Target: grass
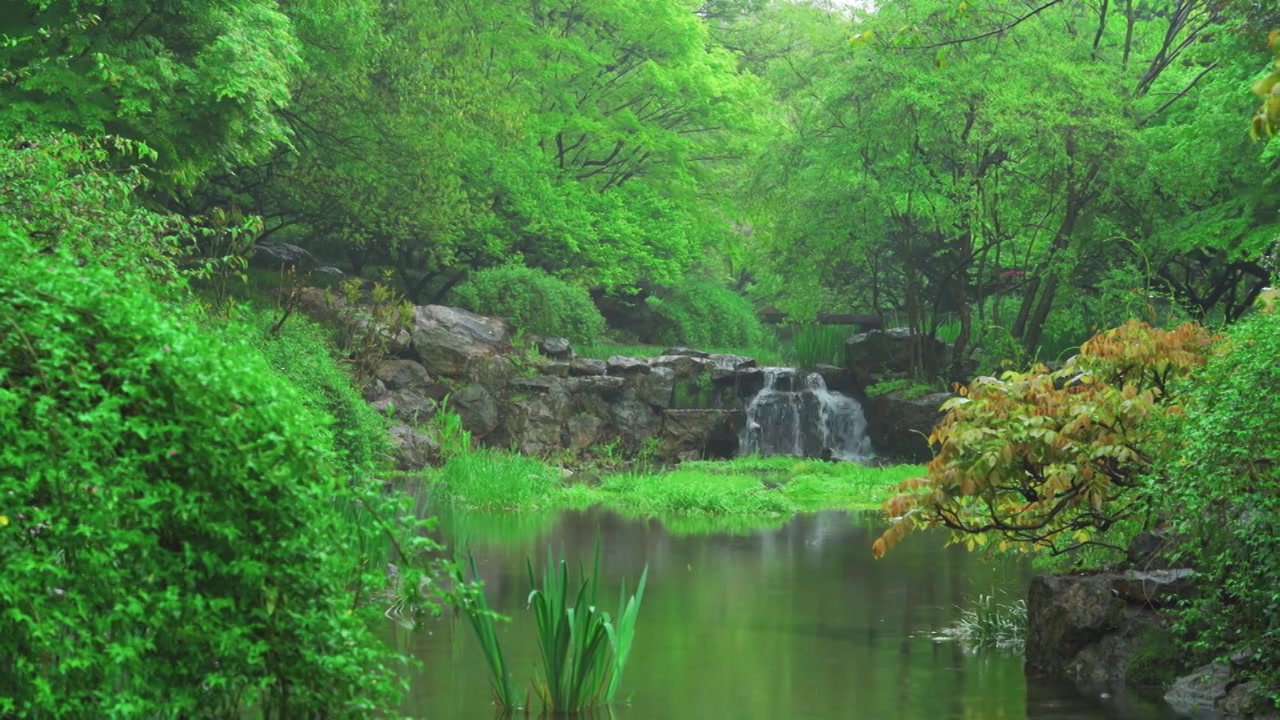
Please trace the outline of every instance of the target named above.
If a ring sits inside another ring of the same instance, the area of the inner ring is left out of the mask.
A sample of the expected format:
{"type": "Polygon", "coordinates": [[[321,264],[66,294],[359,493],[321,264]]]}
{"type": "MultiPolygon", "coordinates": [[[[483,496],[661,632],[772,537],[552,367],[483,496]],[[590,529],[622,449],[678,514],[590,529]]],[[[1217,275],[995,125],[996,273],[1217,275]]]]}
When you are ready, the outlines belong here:
{"type": "Polygon", "coordinates": [[[963,609],[960,621],[942,632],[942,636],[959,640],[969,650],[994,649],[1004,651],[1021,651],[1025,644],[1027,625],[1027,609],[1025,601],[1021,599],[1012,603],[998,603],[993,595],[981,595],[968,607],[963,609]]]}
{"type": "Polygon", "coordinates": [[[784,342],[783,355],[789,364],[805,367],[823,364],[842,366],[846,339],[857,332],[847,326],[825,325],[806,323],[789,328],[790,339],[784,342]]]}
{"type": "MultiPolygon", "coordinates": [[[[799,513],[826,510],[876,509],[904,479],[923,475],[923,467],[905,465],[877,467],[783,457],[744,457],[733,460],[687,462],[670,471],[624,473],[605,476],[598,484],[566,483],[560,479],[560,470],[536,459],[491,449],[479,449],[453,456],[443,468],[434,472],[433,496],[450,511],[584,509],[597,505],[633,517],[661,518],[664,522],[722,518],[749,519],[755,526],[799,513]]],[[[711,522],[708,527],[724,527],[721,523],[711,522]]]]}

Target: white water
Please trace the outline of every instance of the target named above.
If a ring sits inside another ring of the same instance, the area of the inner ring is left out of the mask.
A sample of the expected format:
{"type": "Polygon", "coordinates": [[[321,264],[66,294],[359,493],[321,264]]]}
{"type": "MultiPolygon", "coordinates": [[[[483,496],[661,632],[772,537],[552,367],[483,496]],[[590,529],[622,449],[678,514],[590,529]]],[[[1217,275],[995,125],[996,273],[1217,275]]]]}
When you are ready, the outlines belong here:
{"type": "Polygon", "coordinates": [[[866,460],[872,456],[863,409],[854,398],[828,390],[822,376],[816,373],[802,374],[794,368],[764,368],[765,385],[752,399],[746,409],[747,419],[739,439],[740,454],[785,455],[805,457],[820,457],[853,461],[866,460]]]}

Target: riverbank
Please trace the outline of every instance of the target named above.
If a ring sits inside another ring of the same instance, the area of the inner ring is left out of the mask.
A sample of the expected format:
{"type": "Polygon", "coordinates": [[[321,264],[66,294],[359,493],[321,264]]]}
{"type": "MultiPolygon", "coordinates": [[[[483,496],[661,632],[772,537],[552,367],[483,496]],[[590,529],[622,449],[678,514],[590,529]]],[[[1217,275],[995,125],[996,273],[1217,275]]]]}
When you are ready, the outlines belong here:
{"type": "Polygon", "coordinates": [[[797,514],[827,510],[861,510],[878,508],[903,480],[923,474],[924,468],[913,465],[874,466],[788,457],[744,457],[731,460],[686,462],[672,468],[638,466],[618,473],[589,467],[569,470],[526,456],[485,448],[456,453],[441,468],[429,470],[420,475],[433,508],[467,512],[484,511],[529,511],[602,507],[630,517],[692,521],[714,531],[730,527],[765,527],[778,524],[797,514]]]}

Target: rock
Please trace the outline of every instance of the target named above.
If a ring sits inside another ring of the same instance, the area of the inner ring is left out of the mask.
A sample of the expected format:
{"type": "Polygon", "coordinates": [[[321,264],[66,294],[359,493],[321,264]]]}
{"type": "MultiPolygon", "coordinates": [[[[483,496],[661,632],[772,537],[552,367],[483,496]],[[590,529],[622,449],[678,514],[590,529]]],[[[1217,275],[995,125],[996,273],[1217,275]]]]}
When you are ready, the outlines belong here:
{"type": "Polygon", "coordinates": [[[707,358],[709,353],[699,351],[683,346],[676,346],[667,349],[661,354],[664,356],[689,356],[699,358],[707,358]]]}
{"type": "Polygon", "coordinates": [[[670,367],[653,367],[649,374],[637,376],[631,381],[635,390],[635,399],[657,408],[666,408],[671,405],[675,387],[675,373],[670,367]]]}
{"type": "Polygon", "coordinates": [[[738,447],[738,437],[734,427],[740,411],[707,409],[679,410],[669,409],[662,412],[660,434],[661,442],[659,452],[662,458],[669,461],[679,461],[689,459],[728,458],[736,454],[738,447]]]}
{"type": "Polygon", "coordinates": [[[439,305],[414,307],[411,334],[411,351],[430,374],[463,377],[470,365],[480,358],[494,357],[510,349],[510,330],[506,323],[497,319],[480,316],[465,310],[439,305]]]}
{"type": "Polygon", "coordinates": [[[423,366],[415,361],[397,358],[392,358],[381,363],[375,372],[377,379],[383,382],[388,390],[394,390],[410,388],[424,388],[433,384],[432,378],[423,366]]]}
{"type": "Polygon", "coordinates": [[[594,376],[602,376],[607,374],[607,365],[604,360],[579,358],[570,361],[570,375],[579,377],[594,376]]]}
{"type": "Polygon", "coordinates": [[[948,349],[946,344],[931,336],[920,333],[912,333],[907,327],[885,330],[875,330],[853,336],[846,341],[844,354],[846,367],[856,384],[862,388],[870,385],[871,375],[887,373],[909,375],[916,371],[925,376],[932,377],[942,375],[947,363],[948,349]],[[913,356],[919,347],[919,367],[913,366],[913,356]]]}
{"type": "Polygon", "coordinates": [[[565,378],[569,377],[571,369],[571,363],[564,361],[550,361],[541,364],[539,367],[544,374],[560,378],[565,378]]]}
{"type": "Polygon", "coordinates": [[[478,439],[487,435],[497,427],[499,420],[497,398],[483,385],[471,384],[451,394],[449,405],[458,415],[464,428],[469,431],[478,439]]]}
{"type": "Polygon", "coordinates": [[[608,374],[612,376],[625,376],[650,372],[650,365],[643,360],[629,356],[613,355],[606,362],[608,374]]]}
{"type": "Polygon", "coordinates": [[[515,377],[509,380],[507,384],[508,388],[517,393],[526,392],[542,393],[547,391],[554,386],[560,385],[560,379],[549,375],[538,375],[540,376],[522,377],[515,377]]]}
{"type": "Polygon", "coordinates": [[[567,423],[567,446],[574,451],[579,452],[597,443],[604,425],[602,419],[590,414],[580,413],[571,417],[567,423]]]}
{"type": "Polygon", "coordinates": [[[500,393],[502,389],[518,372],[518,368],[511,358],[501,355],[476,357],[469,365],[466,376],[471,382],[482,385],[489,389],[496,394],[500,393]]]}
{"type": "Polygon", "coordinates": [[[703,357],[689,355],[663,355],[649,360],[650,368],[664,368],[670,370],[676,380],[682,381],[696,378],[710,367],[710,362],[703,357]]]}
{"type": "Polygon", "coordinates": [[[1063,576],[1041,575],[1032,578],[1028,592],[1027,604],[1028,628],[1025,649],[1025,658],[1028,669],[1056,676],[1068,676],[1067,668],[1080,652],[1120,626],[1126,607],[1126,602],[1112,591],[1112,576],[1101,575],[1063,576]]]}
{"type": "Polygon", "coordinates": [[[436,414],[438,407],[437,402],[431,398],[427,397],[412,389],[403,389],[387,393],[371,404],[378,411],[385,414],[390,410],[394,418],[403,423],[416,424],[428,421],[436,414]]]}
{"type": "Polygon", "coordinates": [[[624,378],[605,376],[571,377],[563,386],[569,392],[576,395],[595,395],[607,400],[620,396],[627,382],[624,378]]]}
{"type": "Polygon", "coordinates": [[[521,453],[537,455],[548,453],[561,448],[561,439],[572,408],[572,403],[564,388],[554,384],[544,393],[533,398],[510,406],[505,422],[508,441],[514,443],[521,453]]]}
{"type": "Polygon", "coordinates": [[[395,452],[396,464],[397,469],[404,472],[412,472],[421,470],[435,463],[439,458],[439,445],[434,439],[403,424],[392,425],[389,431],[395,452]]]}
{"type": "Polygon", "coordinates": [[[943,416],[940,406],[953,396],[949,393],[941,392],[906,400],[899,392],[866,399],[865,410],[868,426],[868,434],[878,455],[911,463],[925,463],[934,457],[927,438],[943,416]]]}
{"type": "Polygon", "coordinates": [[[637,445],[645,440],[655,436],[659,430],[660,422],[656,413],[645,403],[635,400],[627,400],[623,399],[610,405],[609,410],[611,423],[623,440],[637,445]]]}
{"type": "Polygon", "coordinates": [[[1230,667],[1224,663],[1210,663],[1177,680],[1164,695],[1165,701],[1177,712],[1184,715],[1211,715],[1219,709],[1219,703],[1227,697],[1230,678],[1230,667]]]}
{"type": "Polygon", "coordinates": [[[1166,570],[1173,566],[1169,556],[1175,549],[1173,539],[1166,533],[1158,531],[1145,531],[1137,534],[1130,543],[1127,552],[1127,561],[1130,567],[1140,570],[1166,570]]]}
{"type": "Polygon", "coordinates": [[[1136,571],[1126,572],[1113,579],[1112,589],[1120,596],[1131,602],[1155,607],[1175,603],[1180,600],[1191,598],[1194,594],[1196,572],[1189,569],[1176,569],[1172,570],[1136,571]]]}
{"type": "Polygon", "coordinates": [[[575,355],[570,342],[567,338],[557,337],[539,337],[535,336],[533,339],[534,344],[540,354],[548,358],[556,360],[568,361],[573,359],[575,355]]]}
{"type": "Polygon", "coordinates": [[[367,402],[373,403],[386,394],[387,388],[384,382],[378,378],[374,378],[372,382],[367,385],[362,391],[362,397],[367,402]]]}
{"type": "Polygon", "coordinates": [[[292,244],[269,241],[256,243],[252,250],[249,263],[255,267],[272,270],[279,270],[283,268],[295,268],[303,271],[310,270],[316,267],[317,263],[313,255],[305,249],[292,244]]]}

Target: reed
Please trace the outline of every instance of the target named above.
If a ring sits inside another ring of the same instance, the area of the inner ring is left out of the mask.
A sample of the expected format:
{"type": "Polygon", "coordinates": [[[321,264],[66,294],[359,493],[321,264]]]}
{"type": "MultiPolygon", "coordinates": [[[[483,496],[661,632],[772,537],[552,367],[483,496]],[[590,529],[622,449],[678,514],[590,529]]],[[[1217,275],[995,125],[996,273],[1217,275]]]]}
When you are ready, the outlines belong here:
{"type": "Polygon", "coordinates": [[[478,582],[479,576],[474,557],[470,557],[468,565],[474,584],[467,584],[460,563],[456,565],[453,571],[457,593],[454,604],[467,619],[478,641],[490,672],[494,701],[502,711],[516,710],[520,705],[520,699],[504,656],[497,634],[495,622],[502,617],[492,610],[478,582]]]}
{"type": "Polygon", "coordinates": [[[842,365],[845,342],[848,336],[853,334],[848,327],[810,323],[793,326],[790,331],[790,340],[785,343],[783,355],[787,363],[802,367],[807,367],[821,364],[842,365]]]}
{"type": "Polygon", "coordinates": [[[942,635],[959,639],[969,650],[994,649],[1004,651],[1021,651],[1025,644],[1027,624],[1027,608],[1024,600],[1008,603],[998,603],[993,595],[980,595],[970,606],[963,609],[960,618],[955,625],[943,631],[942,635]]]}
{"type": "Polygon", "coordinates": [[[547,567],[543,571],[541,583],[536,582],[532,561],[527,562],[529,580],[534,587],[529,597],[529,606],[535,615],[543,678],[534,688],[547,710],[555,714],[578,714],[597,705],[607,687],[611,662],[610,619],[608,613],[597,607],[599,546],[597,542],[592,573],[581,569],[576,591],[571,596],[568,563],[564,558],[554,563],[549,550],[547,567]]]}

